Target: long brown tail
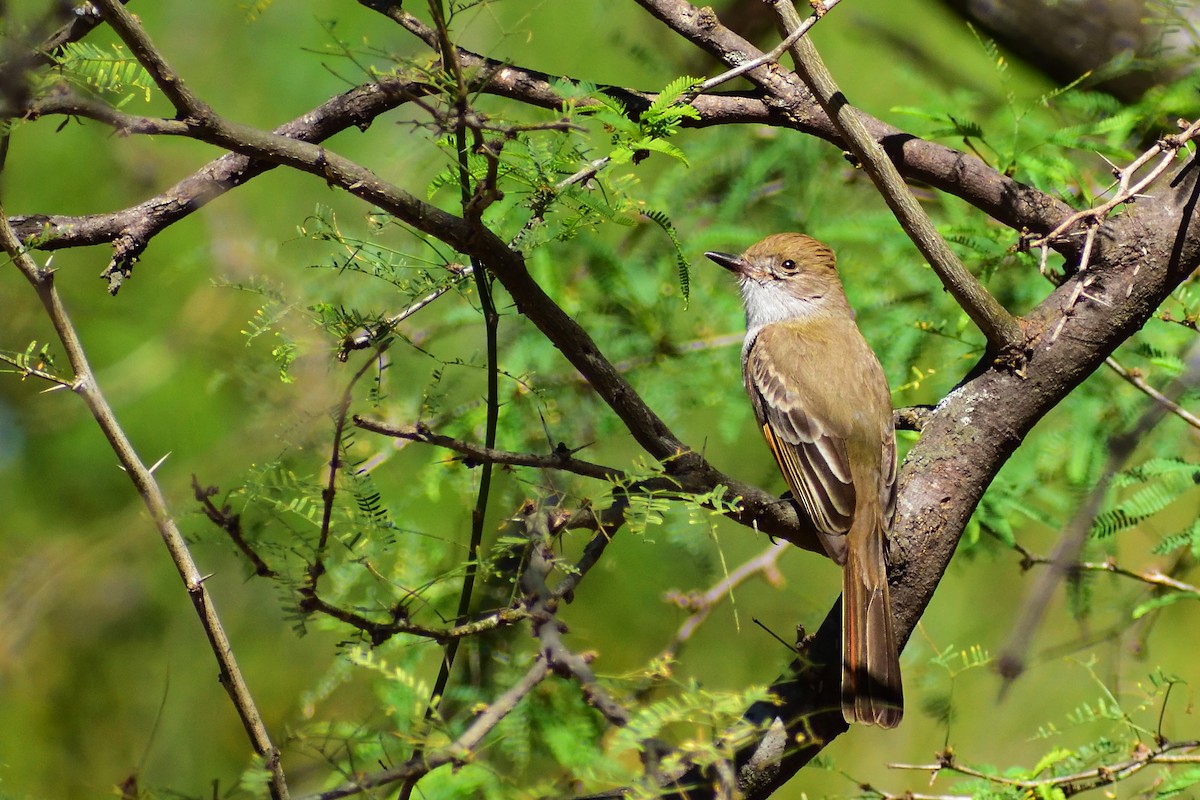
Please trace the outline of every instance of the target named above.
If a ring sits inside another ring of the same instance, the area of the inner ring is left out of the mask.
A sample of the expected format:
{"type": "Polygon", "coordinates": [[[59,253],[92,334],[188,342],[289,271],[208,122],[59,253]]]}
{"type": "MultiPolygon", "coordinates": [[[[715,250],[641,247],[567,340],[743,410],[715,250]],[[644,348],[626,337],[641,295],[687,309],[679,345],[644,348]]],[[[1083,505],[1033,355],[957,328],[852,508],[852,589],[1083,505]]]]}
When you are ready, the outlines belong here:
{"type": "Polygon", "coordinates": [[[842,711],[847,723],[875,724],[885,728],[894,728],[901,721],[903,710],[902,682],[892,620],[889,591],[882,551],[882,531],[875,531],[857,546],[851,541],[843,574],[843,626],[842,711]]]}

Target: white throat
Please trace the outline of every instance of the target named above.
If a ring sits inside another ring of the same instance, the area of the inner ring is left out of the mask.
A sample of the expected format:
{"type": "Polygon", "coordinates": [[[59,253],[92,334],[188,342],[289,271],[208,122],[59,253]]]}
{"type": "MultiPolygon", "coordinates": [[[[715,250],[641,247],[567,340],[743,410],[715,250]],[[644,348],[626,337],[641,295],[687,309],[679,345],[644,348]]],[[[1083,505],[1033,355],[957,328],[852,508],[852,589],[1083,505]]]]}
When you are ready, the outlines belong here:
{"type": "Polygon", "coordinates": [[[739,282],[746,315],[748,342],[766,325],[790,320],[807,318],[821,314],[825,299],[823,295],[806,298],[796,297],[777,285],[764,284],[750,278],[744,278],[739,282]]]}

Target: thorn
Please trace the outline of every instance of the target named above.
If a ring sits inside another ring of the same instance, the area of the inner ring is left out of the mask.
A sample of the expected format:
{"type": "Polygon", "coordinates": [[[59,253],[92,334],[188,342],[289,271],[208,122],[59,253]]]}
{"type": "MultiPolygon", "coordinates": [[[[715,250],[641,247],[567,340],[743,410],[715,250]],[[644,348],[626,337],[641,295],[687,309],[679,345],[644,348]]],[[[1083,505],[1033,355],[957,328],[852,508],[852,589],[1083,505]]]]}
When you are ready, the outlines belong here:
{"type": "Polygon", "coordinates": [[[166,453],[147,470],[152,475],[163,462],[172,454],[170,450],[166,453]]]}
{"type": "Polygon", "coordinates": [[[1057,324],[1053,334],[1052,335],[1050,341],[1051,344],[1056,343],[1064,327],[1068,317],[1064,314],[1057,324]]]}

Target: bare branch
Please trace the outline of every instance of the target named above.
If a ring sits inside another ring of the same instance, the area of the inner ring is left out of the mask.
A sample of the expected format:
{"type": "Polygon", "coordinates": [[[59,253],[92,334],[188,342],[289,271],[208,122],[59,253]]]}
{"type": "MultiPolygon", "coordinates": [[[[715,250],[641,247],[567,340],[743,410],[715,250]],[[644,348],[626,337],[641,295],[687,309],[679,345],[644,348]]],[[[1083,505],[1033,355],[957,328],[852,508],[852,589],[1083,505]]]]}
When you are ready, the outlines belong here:
{"type": "Polygon", "coordinates": [[[751,59],[697,85],[689,93],[699,94],[707,92],[729,81],[767,64],[775,64],[782,55],[821,18],[829,10],[838,4],[839,0],[814,0],[814,14],[802,22],[784,37],[782,41],[768,52],[751,59]]]}
{"type": "Polygon", "coordinates": [[[573,458],[570,451],[562,446],[550,455],[540,455],[499,450],[482,446],[434,433],[423,425],[409,426],[394,426],[375,420],[355,416],[352,421],[357,427],[382,435],[431,444],[455,451],[467,457],[464,461],[483,463],[487,461],[494,463],[548,469],[556,469],[606,481],[620,481],[625,475],[621,470],[573,458]]]}
{"type": "MultiPolygon", "coordinates": [[[[1158,570],[1140,571],[1120,567],[1112,557],[1100,562],[1078,562],[1072,565],[1075,570],[1105,572],[1130,578],[1152,586],[1195,595],[1200,599],[1200,587],[1180,581],[1158,570]]],[[[1022,556],[1022,568],[1027,569],[1035,565],[1051,565],[1055,562],[1050,558],[1035,555],[1019,545],[1014,546],[1022,556]]]]}
{"type": "Polygon", "coordinates": [[[1192,427],[1200,429],[1200,418],[1183,408],[1177,403],[1145,381],[1137,371],[1127,369],[1110,356],[1105,360],[1106,365],[1122,378],[1134,386],[1192,427]]]}
{"type": "Polygon", "coordinates": [[[225,531],[238,549],[250,562],[259,577],[276,577],[277,573],[267,564],[245,538],[241,525],[240,515],[234,513],[228,504],[218,509],[211,499],[220,491],[216,486],[203,487],[193,473],[192,479],[193,495],[200,504],[208,519],[218,527],[225,531]]]}
{"type": "Polygon", "coordinates": [[[61,342],[74,374],[71,388],[83,400],[142,499],[181,577],[207,636],[220,670],[222,686],[226,689],[247,733],[254,751],[262,758],[270,776],[270,789],[273,800],[287,800],[288,792],[279,752],[273,743],[235,658],[230,642],[185,539],[177,527],[157,480],[138,455],[99,386],[78,333],[55,286],[54,272],[38,266],[21,245],[0,206],[0,246],[35,290],[61,342]]]}
{"type": "Polygon", "coordinates": [[[1153,747],[1143,746],[1131,757],[1123,761],[1107,764],[1065,775],[1036,779],[1007,778],[992,771],[983,771],[958,763],[951,752],[942,753],[937,763],[924,765],[908,764],[889,764],[892,769],[928,772],[935,776],[944,770],[988,781],[996,785],[1034,791],[1058,787],[1070,787],[1072,795],[1110,785],[1128,779],[1152,764],[1173,763],[1200,763],[1200,755],[1192,752],[1200,748],[1200,741],[1183,741],[1171,743],[1163,743],[1153,747]]]}
{"type": "Polygon", "coordinates": [[[688,618],[684,620],[673,639],[659,655],[660,660],[674,658],[682,647],[717,606],[727,598],[733,590],[756,575],[761,574],[773,585],[783,581],[777,567],[778,560],[789,546],[784,542],[776,542],[758,555],[742,564],[703,593],[695,594],[669,593],[666,598],[670,602],[689,612],[688,618]]]}

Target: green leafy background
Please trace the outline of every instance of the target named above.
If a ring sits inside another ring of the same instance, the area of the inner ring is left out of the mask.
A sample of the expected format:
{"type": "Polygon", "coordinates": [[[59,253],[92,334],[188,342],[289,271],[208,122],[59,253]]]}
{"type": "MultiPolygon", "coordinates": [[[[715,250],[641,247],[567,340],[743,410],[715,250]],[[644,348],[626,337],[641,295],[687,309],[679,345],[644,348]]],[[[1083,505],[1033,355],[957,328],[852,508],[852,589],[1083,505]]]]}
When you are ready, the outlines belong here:
{"type": "MultiPolygon", "coordinates": [[[[339,339],[451,281],[453,291],[396,329],[386,371],[358,392],[354,410],[481,441],[485,377],[482,329],[474,287],[439,268],[456,257],[309,177],[278,170],[222,197],[157,238],[115,300],[97,277],[110,256],[106,247],[57,253],[53,262],[103,387],[146,461],[171,454],[157,473],[194,548],[296,789],[318,789],[351,754],[359,767],[406,758],[438,663],[433,645],[403,640],[369,652],[344,627],[299,615],[291,591],[315,542],[332,407],[363,354],[335,360],[339,339]],[[190,476],[221,487],[282,582],[256,580],[191,499],[190,476]]],[[[803,229],[835,245],[857,318],[887,369],[896,406],[937,402],[975,362],[983,340],[945,294],[867,182],[827,144],[760,127],[677,131],[687,106],[663,106],[636,125],[611,101],[597,111],[567,110],[582,133],[526,132],[503,149],[505,199],[485,217],[504,238],[520,237],[534,277],[588,331],[675,431],[730,475],[781,491],[781,481],[753,426],[737,373],[741,309],[730,279],[699,256],[707,249],[739,250],[771,231],[803,229]],[[530,205],[547,186],[606,154],[616,163],[554,201],[542,224],[522,232],[530,205]]],[[[0,377],[0,789],[7,797],[93,797],[128,779],[194,796],[253,789],[257,774],[184,591],[133,492],[80,402],[10,373],[0,377]]],[[[911,711],[899,731],[852,730],[777,796],[859,795],[862,782],[890,791],[925,790],[927,774],[889,771],[887,763],[927,763],[947,745],[964,761],[1027,777],[1117,759],[1161,725],[1168,737],[1193,737],[1195,601],[1185,593],[1159,596],[1126,579],[1089,573],[1049,609],[1030,671],[1003,696],[986,654],[1002,647],[1030,580],[1012,543],[1044,555],[1101,471],[1108,437],[1129,428],[1149,401],[1110,372],[1096,375],[1037,427],[986,497],[937,596],[902,657],[911,711]]],[[[796,550],[781,559],[782,585],[750,582],[716,612],[667,672],[654,659],[686,616],[664,593],[705,589],[768,542],[694,505],[645,500],[564,612],[573,648],[599,652],[594,668],[622,698],[641,698],[633,730],[605,738],[572,683],[551,681],[501,726],[477,764],[423,781],[426,796],[554,796],[569,773],[590,789],[636,776],[639,735],[708,743],[783,666],[789,653],[751,620],[790,640],[798,623],[815,629],[838,593],[838,573],[826,560],[796,550]]],[[[816,41],[849,97],[871,113],[920,134],[975,151],[999,169],[1083,207],[1109,183],[1107,158],[1123,164],[1178,117],[1197,114],[1194,84],[1161,87],[1130,108],[1081,86],[1059,93],[934,6],[875,0],[844,5],[817,26],[816,41]]],[[[400,29],[353,3],[136,5],[138,15],[197,93],[237,121],[270,128],[379,71],[428,59],[400,29]]],[[[453,615],[478,472],[426,445],[401,446],[357,432],[345,453],[370,471],[342,482],[327,599],[376,613],[400,601],[428,622],[453,615]]],[[[631,5],[514,2],[477,4],[456,14],[452,28],[465,47],[544,71],[675,94],[720,69],[631,5]]],[[[116,136],[96,123],[46,121],[16,126],[2,186],[8,213],[98,213],[140,202],[220,153],[196,142],[116,136]]],[[[643,475],[653,472],[617,421],[499,290],[502,410],[498,446],[544,453],[561,441],[585,458],[643,475]]],[[[1087,556],[1139,569],[1164,568],[1198,548],[1196,431],[1169,417],[1142,443],[1096,523],[1087,556]]],[[[453,151],[408,107],[328,143],[389,179],[454,209],[453,151]]],[[[1011,310],[1023,313],[1049,290],[1032,256],[1012,251],[1017,237],[954,199],[920,192],[943,233],[1011,310]]],[[[500,469],[489,512],[481,605],[507,603],[514,542],[505,521],[526,497],[602,502],[611,488],[566,476],[500,469]]],[[[102,30],[70,53],[72,81],[137,113],[171,113],[102,30]]],[[[486,639],[468,670],[479,692],[452,683],[449,730],[525,668],[533,644],[520,629],[486,639]]],[[[0,271],[4,352],[36,354],[53,336],[32,293],[12,268],[0,271]]],[[[1194,330],[1158,320],[1117,353],[1158,387],[1178,375],[1194,330]]],[[[478,106],[509,123],[547,123],[558,116],[481,96],[478,106]]],[[[1194,291],[1186,286],[1165,308],[1175,320],[1196,314],[1194,291]]],[[[1184,793],[1197,776],[1179,772],[1158,793],[1184,793]]],[[[586,539],[568,533],[559,549],[570,562],[586,539]]],[[[37,5],[13,3],[13,26],[37,5]]],[[[946,791],[996,791],[945,780],[946,791]]]]}

